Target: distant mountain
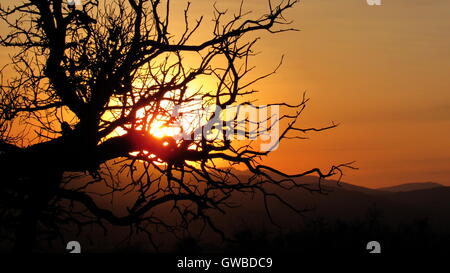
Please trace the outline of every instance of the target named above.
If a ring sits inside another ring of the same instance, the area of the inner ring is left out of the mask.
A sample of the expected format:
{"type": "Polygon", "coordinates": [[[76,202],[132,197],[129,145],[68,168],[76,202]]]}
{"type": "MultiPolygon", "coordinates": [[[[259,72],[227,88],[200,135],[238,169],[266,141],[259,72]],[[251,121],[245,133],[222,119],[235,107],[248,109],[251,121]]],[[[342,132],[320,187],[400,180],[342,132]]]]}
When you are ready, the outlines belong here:
{"type": "MultiPolygon", "coordinates": [[[[321,228],[331,228],[333,238],[339,238],[350,243],[356,241],[360,245],[360,239],[369,239],[373,234],[366,230],[381,223],[388,228],[382,232],[401,230],[400,234],[405,237],[405,242],[412,242],[416,240],[413,223],[428,223],[431,230],[450,230],[450,187],[445,187],[437,183],[412,183],[378,189],[367,188],[333,180],[322,180],[320,184],[323,193],[301,189],[283,190],[273,185],[267,185],[266,192],[278,194],[297,209],[306,209],[302,216],[296,213],[280,202],[277,198],[269,197],[265,200],[261,193],[252,194],[244,192],[237,192],[228,200],[231,208],[224,208],[224,213],[210,210],[209,214],[215,225],[231,237],[238,231],[246,230],[270,232],[275,235],[289,230],[294,231],[313,225],[314,234],[304,237],[320,241],[314,237],[321,233],[321,228]],[[346,237],[340,237],[338,228],[347,229],[346,237]]],[[[96,233],[90,232],[90,236],[102,239],[91,248],[111,249],[115,243],[123,240],[123,236],[128,230],[124,227],[113,227],[107,238],[101,229],[96,233]]],[[[204,223],[200,221],[195,223],[190,231],[191,235],[202,234],[201,240],[207,244],[220,244],[220,237],[210,229],[204,229],[204,223]]],[[[298,184],[302,184],[311,189],[319,189],[318,178],[313,176],[307,176],[295,179],[298,184]]],[[[234,174],[244,181],[252,176],[249,172],[235,170],[234,174]]],[[[173,239],[173,235],[158,235],[159,240],[169,246],[173,239]]],[[[147,240],[140,235],[135,241],[140,243],[147,240]]],[[[162,213],[166,213],[166,207],[160,207],[162,213]]],[[[122,214],[118,209],[116,215],[122,214]]],[[[86,238],[86,244],[91,241],[86,238]]],[[[404,245],[402,240],[398,245],[404,245]]],[[[107,207],[109,202],[102,205],[107,207]]],[[[171,219],[170,213],[166,216],[171,219]]]]}
{"type": "MultiPolygon", "coordinates": [[[[384,192],[382,192],[377,189],[373,189],[365,187],[355,185],[343,182],[339,182],[334,180],[324,180],[322,184],[322,189],[332,192],[345,190],[343,191],[349,191],[367,194],[370,195],[375,195],[384,194],[384,192]]],[[[317,178],[313,176],[313,180],[312,185],[316,184],[317,186],[317,178]]]]}
{"type": "Polygon", "coordinates": [[[387,198],[396,202],[412,206],[429,209],[431,211],[447,211],[447,218],[450,217],[450,187],[440,186],[442,187],[438,187],[427,189],[404,192],[398,192],[387,195],[387,198]]]}
{"type": "MultiPolygon", "coordinates": [[[[347,221],[364,220],[374,211],[378,211],[385,222],[395,224],[405,223],[417,219],[423,219],[427,218],[438,226],[445,226],[450,225],[450,187],[446,187],[436,183],[411,183],[380,189],[372,189],[332,180],[322,180],[320,186],[324,194],[303,189],[296,189],[288,191],[284,191],[272,186],[266,188],[271,192],[276,193],[298,208],[308,209],[305,215],[313,218],[322,217],[326,219],[347,221]]],[[[247,225],[266,226],[268,220],[262,197],[254,196],[250,198],[244,194],[236,194],[231,200],[242,206],[238,209],[231,211],[225,216],[219,216],[219,221],[229,230],[233,230],[244,223],[247,225]]],[[[279,202],[272,198],[269,203],[268,208],[273,219],[282,226],[292,227],[300,223],[301,219],[279,202]]],[[[318,189],[318,178],[313,176],[297,178],[297,182],[306,185],[310,188],[318,189]]],[[[245,178],[246,174],[242,172],[240,176],[245,178]]]]}
{"type": "Polygon", "coordinates": [[[430,189],[444,187],[444,186],[438,183],[432,182],[421,182],[419,183],[409,183],[388,187],[379,188],[376,190],[391,192],[406,192],[420,190],[430,189]]]}

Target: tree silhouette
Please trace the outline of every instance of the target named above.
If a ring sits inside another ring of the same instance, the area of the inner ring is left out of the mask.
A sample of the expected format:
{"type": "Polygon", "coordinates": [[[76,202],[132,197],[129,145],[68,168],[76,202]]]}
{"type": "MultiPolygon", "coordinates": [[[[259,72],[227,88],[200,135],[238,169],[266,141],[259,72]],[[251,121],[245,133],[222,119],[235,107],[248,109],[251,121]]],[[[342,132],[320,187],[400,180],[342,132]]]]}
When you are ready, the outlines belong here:
{"type": "MultiPolygon", "coordinates": [[[[17,251],[32,251],[37,237],[43,236],[49,240],[60,238],[62,225],[75,224],[81,231],[85,226],[110,224],[120,226],[129,226],[131,230],[147,232],[151,239],[155,227],[172,231],[176,228],[184,228],[194,220],[200,220],[219,234],[226,236],[211,220],[210,213],[232,206],[228,201],[235,191],[263,194],[266,210],[268,198],[276,199],[297,212],[302,212],[268,189],[266,185],[287,189],[309,186],[295,182],[295,178],[311,174],[324,178],[341,172],[348,164],[334,166],[327,172],[314,169],[291,175],[261,163],[260,158],[269,154],[270,150],[259,150],[250,142],[238,142],[228,139],[210,139],[204,134],[199,137],[177,138],[169,134],[157,136],[151,130],[173,127],[181,116],[173,115],[174,110],[192,115],[192,101],[201,105],[194,110],[206,112],[207,105],[215,104],[221,108],[238,104],[253,106],[251,85],[275,72],[250,79],[251,66],[249,60],[255,55],[253,49],[257,40],[247,35],[261,30],[275,33],[293,30],[282,15],[297,2],[289,0],[275,5],[269,2],[267,14],[255,19],[241,7],[232,16],[214,6],[213,35],[202,42],[191,42],[202,25],[203,17],[193,21],[188,17],[189,3],[184,12],[184,31],[174,34],[170,32],[170,2],[155,0],[83,0],[81,5],[74,5],[74,1],[52,0],[26,0],[11,6],[0,6],[0,17],[9,30],[0,40],[1,46],[15,49],[10,64],[3,69],[0,97],[0,156],[1,176],[0,190],[1,236],[8,240],[17,251]],[[125,210],[119,214],[98,201],[97,196],[112,196],[118,193],[129,193],[125,210]],[[155,209],[168,204],[172,213],[180,220],[174,223],[154,214],[155,209]],[[191,83],[204,77],[213,80],[217,86],[192,89],[191,83]],[[253,175],[244,179],[231,171],[234,165],[244,165],[253,175]],[[226,162],[229,167],[218,167],[217,161],[226,162]]],[[[303,137],[302,133],[329,129],[337,125],[320,128],[297,128],[296,123],[307,103],[304,96],[298,104],[272,103],[290,111],[277,120],[285,124],[278,140],[303,137]]],[[[197,131],[182,131],[190,136],[210,125],[210,133],[222,123],[217,112],[209,113],[197,131]]],[[[260,132],[245,128],[240,131],[245,136],[260,136],[260,132]]]]}

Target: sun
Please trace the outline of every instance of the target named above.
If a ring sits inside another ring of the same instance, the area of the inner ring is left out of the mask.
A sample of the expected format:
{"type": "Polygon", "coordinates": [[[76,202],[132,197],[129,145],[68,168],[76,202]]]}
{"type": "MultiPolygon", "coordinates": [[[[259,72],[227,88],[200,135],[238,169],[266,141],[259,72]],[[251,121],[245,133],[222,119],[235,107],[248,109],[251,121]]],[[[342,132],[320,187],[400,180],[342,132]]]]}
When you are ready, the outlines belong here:
{"type": "Polygon", "coordinates": [[[163,97],[156,100],[149,100],[148,104],[134,111],[131,110],[136,103],[132,98],[144,95],[151,97],[148,88],[155,85],[152,79],[147,77],[144,70],[141,75],[133,81],[132,87],[134,96],[122,97],[112,97],[107,105],[110,110],[106,111],[102,117],[102,121],[107,125],[116,121],[124,118],[132,113],[132,118],[125,124],[116,128],[113,132],[102,140],[105,140],[111,137],[125,135],[131,130],[147,132],[156,138],[161,139],[168,137],[172,137],[178,141],[190,136],[205,124],[207,114],[204,107],[204,102],[201,95],[202,88],[206,88],[203,82],[195,82],[191,83],[185,88],[183,93],[180,89],[175,89],[164,94],[163,97]]]}
{"type": "Polygon", "coordinates": [[[149,133],[155,137],[157,138],[172,137],[179,135],[182,131],[181,127],[169,126],[165,125],[165,122],[161,121],[154,121],[150,126],[150,128],[149,133]]]}

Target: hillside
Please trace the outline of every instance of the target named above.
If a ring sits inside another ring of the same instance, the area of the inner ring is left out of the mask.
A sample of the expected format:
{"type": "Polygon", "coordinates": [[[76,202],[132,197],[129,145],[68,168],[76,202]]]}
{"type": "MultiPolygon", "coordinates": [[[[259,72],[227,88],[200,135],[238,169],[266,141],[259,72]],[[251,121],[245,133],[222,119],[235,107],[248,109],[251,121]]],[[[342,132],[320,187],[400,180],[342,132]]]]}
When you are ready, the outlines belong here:
{"type": "Polygon", "coordinates": [[[443,185],[433,182],[421,182],[417,183],[409,183],[388,187],[379,188],[377,189],[381,191],[396,192],[405,192],[418,190],[422,190],[436,188],[443,187],[443,185]]]}

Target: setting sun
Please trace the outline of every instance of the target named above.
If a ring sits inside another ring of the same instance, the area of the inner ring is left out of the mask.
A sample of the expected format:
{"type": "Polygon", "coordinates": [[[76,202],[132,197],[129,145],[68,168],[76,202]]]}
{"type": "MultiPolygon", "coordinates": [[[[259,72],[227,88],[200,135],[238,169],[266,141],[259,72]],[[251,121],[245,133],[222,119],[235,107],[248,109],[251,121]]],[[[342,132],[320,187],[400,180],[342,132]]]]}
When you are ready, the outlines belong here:
{"type": "Polygon", "coordinates": [[[181,128],[177,127],[170,127],[163,124],[166,122],[161,121],[157,121],[152,124],[150,129],[149,132],[149,133],[158,138],[162,138],[168,136],[172,137],[181,133],[181,128]]]}

